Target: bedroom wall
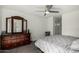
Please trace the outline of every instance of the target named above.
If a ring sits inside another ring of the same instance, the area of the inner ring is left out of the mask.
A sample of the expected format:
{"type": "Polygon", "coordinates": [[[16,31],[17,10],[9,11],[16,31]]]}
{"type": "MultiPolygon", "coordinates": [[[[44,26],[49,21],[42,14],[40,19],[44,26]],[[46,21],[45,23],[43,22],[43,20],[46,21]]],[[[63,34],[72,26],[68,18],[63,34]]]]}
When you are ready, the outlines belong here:
{"type": "Polygon", "coordinates": [[[53,35],[53,14],[52,16],[47,18],[47,31],[50,31],[51,35],[53,35]]]}
{"type": "Polygon", "coordinates": [[[30,14],[19,11],[11,9],[5,8],[3,8],[2,11],[2,31],[5,31],[5,19],[6,17],[15,16],[21,16],[28,20],[28,29],[30,30],[32,39],[33,41],[38,39],[44,36],[44,33],[46,29],[45,27],[46,25],[45,26],[46,21],[45,18],[41,17],[39,17],[35,15],[30,14]]]}
{"type": "Polygon", "coordinates": [[[2,18],[1,20],[2,14],[2,7],[0,5],[0,35],[1,35],[2,23],[2,18]]]}
{"type": "Polygon", "coordinates": [[[69,12],[62,15],[62,34],[65,35],[69,35],[79,37],[79,11],[71,11],[73,12],[69,12]]]}
{"type": "MultiPolygon", "coordinates": [[[[79,37],[79,11],[75,10],[76,11],[69,12],[62,14],[62,35],[68,35],[72,36],[79,37]]],[[[53,36],[53,20],[56,15],[57,18],[57,15],[53,14],[52,16],[47,18],[47,31],[50,31],[53,36]]]]}

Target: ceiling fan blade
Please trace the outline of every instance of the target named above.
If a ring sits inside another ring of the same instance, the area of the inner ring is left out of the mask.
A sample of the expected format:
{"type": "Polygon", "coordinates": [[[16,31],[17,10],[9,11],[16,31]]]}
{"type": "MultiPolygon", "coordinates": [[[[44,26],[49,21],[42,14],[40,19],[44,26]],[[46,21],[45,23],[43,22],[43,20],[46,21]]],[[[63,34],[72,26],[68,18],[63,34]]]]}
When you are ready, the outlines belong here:
{"type": "Polygon", "coordinates": [[[39,12],[46,12],[44,11],[36,11],[39,12]]]}
{"type": "Polygon", "coordinates": [[[52,5],[47,5],[43,6],[46,7],[41,10],[36,11],[39,12],[43,12],[44,14],[44,16],[46,16],[50,13],[59,13],[60,11],[60,9],[58,8],[56,8],[52,5]]]}
{"type": "Polygon", "coordinates": [[[46,7],[48,10],[52,8],[53,5],[46,5],[46,7]]]}
{"type": "Polygon", "coordinates": [[[59,11],[48,11],[51,13],[59,13],[59,11]]]}

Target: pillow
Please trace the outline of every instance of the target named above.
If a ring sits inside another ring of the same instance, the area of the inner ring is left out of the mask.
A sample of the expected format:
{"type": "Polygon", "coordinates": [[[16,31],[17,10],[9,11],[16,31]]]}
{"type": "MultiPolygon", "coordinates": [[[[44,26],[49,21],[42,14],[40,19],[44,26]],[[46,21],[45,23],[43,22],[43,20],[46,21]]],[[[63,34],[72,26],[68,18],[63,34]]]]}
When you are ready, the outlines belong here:
{"type": "Polygon", "coordinates": [[[71,45],[70,48],[74,50],[79,50],[79,39],[75,40],[74,40],[71,45]]]}

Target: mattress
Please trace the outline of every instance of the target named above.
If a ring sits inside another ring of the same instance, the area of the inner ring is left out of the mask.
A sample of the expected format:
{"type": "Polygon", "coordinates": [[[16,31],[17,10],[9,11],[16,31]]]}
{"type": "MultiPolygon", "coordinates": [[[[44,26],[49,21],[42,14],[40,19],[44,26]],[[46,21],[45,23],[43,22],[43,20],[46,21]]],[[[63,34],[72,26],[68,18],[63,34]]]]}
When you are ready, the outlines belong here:
{"type": "Polygon", "coordinates": [[[41,50],[45,53],[72,53],[79,52],[79,51],[75,51],[70,48],[70,46],[75,39],[76,41],[76,37],[68,36],[66,36],[62,35],[64,36],[58,35],[54,35],[56,36],[50,36],[43,38],[39,39],[35,42],[35,46],[39,48],[41,49],[39,50],[41,50]]]}

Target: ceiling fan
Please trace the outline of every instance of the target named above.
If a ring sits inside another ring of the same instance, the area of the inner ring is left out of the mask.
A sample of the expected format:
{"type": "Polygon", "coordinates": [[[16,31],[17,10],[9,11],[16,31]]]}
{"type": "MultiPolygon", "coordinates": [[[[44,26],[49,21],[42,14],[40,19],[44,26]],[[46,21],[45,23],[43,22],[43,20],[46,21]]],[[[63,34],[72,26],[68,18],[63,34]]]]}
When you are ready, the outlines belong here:
{"type": "Polygon", "coordinates": [[[51,9],[55,9],[53,7],[53,5],[45,5],[45,10],[43,11],[37,11],[40,12],[44,12],[44,16],[45,16],[50,13],[59,13],[59,11],[53,10],[51,9]]]}

